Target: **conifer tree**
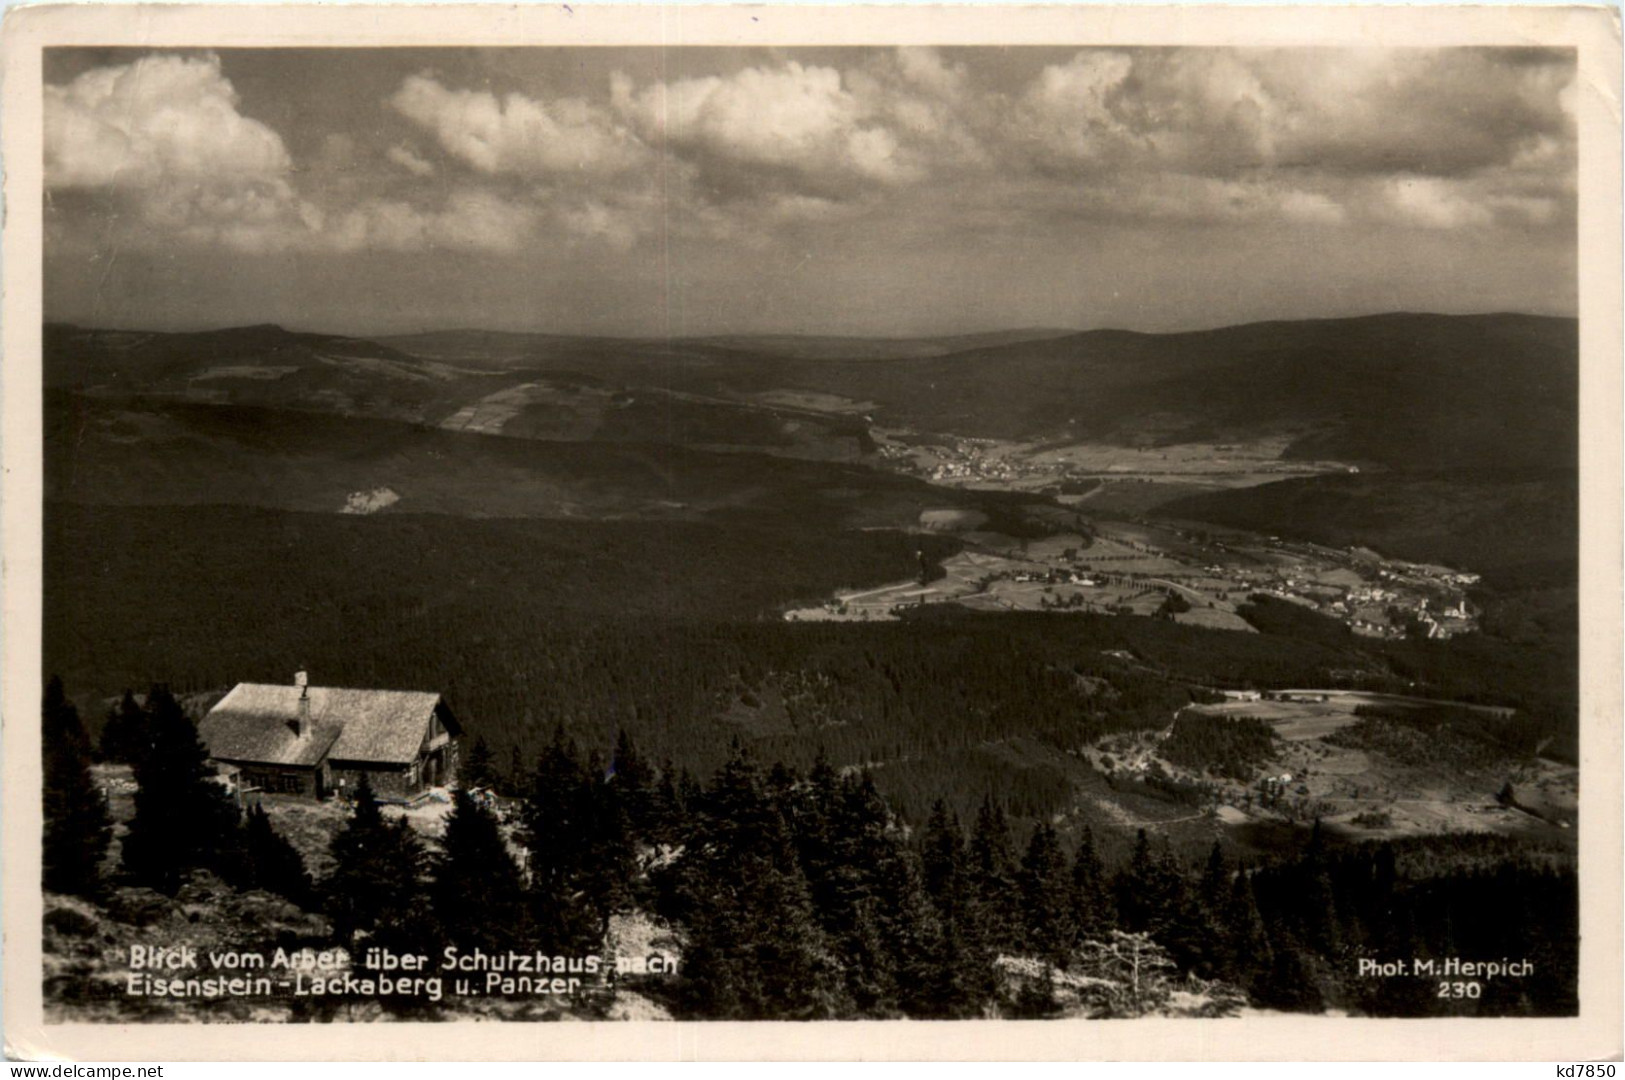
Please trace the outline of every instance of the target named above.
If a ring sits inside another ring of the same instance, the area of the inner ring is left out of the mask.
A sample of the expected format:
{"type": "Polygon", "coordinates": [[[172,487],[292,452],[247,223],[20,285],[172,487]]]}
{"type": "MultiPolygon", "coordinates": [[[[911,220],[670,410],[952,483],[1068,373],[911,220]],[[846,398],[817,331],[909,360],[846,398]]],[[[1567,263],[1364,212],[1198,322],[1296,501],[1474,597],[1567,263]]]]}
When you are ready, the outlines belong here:
{"type": "Polygon", "coordinates": [[[1303,942],[1284,926],[1273,927],[1270,945],[1271,967],[1267,977],[1259,981],[1254,993],[1260,1003],[1270,1007],[1296,1012],[1320,1012],[1324,1007],[1324,1000],[1303,942]]]}
{"type": "Polygon", "coordinates": [[[867,1016],[894,1016],[900,1007],[899,974],[909,954],[918,954],[925,932],[919,883],[900,841],[891,833],[889,810],[867,772],[837,783],[827,822],[828,858],[811,884],[820,919],[846,969],[849,991],[860,1013],[867,1016]]]}
{"type": "Polygon", "coordinates": [[[496,778],[493,754],[483,735],[477,736],[462,767],[461,787],[471,790],[476,789],[489,789],[495,785],[496,778]]]}
{"type": "Polygon", "coordinates": [[[464,949],[504,950],[522,944],[525,918],[521,877],[495,817],[462,789],[453,793],[453,809],[446,819],[443,853],[437,861],[430,896],[438,920],[448,939],[464,949]]]}
{"type": "Polygon", "coordinates": [[[1233,879],[1224,910],[1223,925],[1225,957],[1230,967],[1225,975],[1256,997],[1261,979],[1266,978],[1274,963],[1269,940],[1257,903],[1250,875],[1239,870],[1233,879]]]}
{"type": "Polygon", "coordinates": [[[1151,922],[1156,898],[1150,894],[1157,888],[1155,864],[1148,835],[1143,828],[1137,830],[1135,842],[1129,861],[1119,869],[1113,881],[1115,907],[1124,928],[1130,933],[1144,931],[1151,922]]]}
{"type": "Polygon", "coordinates": [[[1229,873],[1219,841],[1215,841],[1210,850],[1198,888],[1199,899],[1206,909],[1216,912],[1221,909],[1223,902],[1229,891],[1228,884],[1229,873]]]}
{"type": "Polygon", "coordinates": [[[972,907],[970,917],[976,925],[976,932],[991,949],[1011,952],[1019,946],[1021,931],[1020,913],[1009,901],[1015,894],[1015,864],[1005,813],[988,795],[979,808],[969,845],[967,868],[967,891],[972,907]]]}
{"type": "Polygon", "coordinates": [[[104,761],[123,764],[134,764],[149,744],[147,715],[137,702],[131,690],[126,689],[119,703],[110,708],[100,737],[99,754],[104,761]]]}
{"type": "MultiPolygon", "coordinates": [[[[374,914],[369,941],[393,952],[419,952],[435,955],[440,952],[444,936],[428,894],[427,874],[430,863],[424,844],[403,817],[384,827],[376,858],[380,865],[391,869],[394,891],[385,895],[383,904],[374,914]]],[[[429,1007],[425,1000],[404,998],[408,1012],[429,1007]]]]}
{"type": "Polygon", "coordinates": [[[1061,1010],[1056,997],[1056,988],[1053,968],[1045,964],[1036,978],[1024,980],[1019,988],[1012,1006],[1014,1016],[1021,1019],[1046,1019],[1054,1016],[1061,1010]]]}
{"type": "Polygon", "coordinates": [[[972,917],[975,906],[968,896],[965,843],[959,822],[940,798],[934,805],[922,837],[921,872],[923,887],[936,912],[938,930],[926,953],[927,969],[920,977],[921,998],[915,1005],[917,1015],[944,1019],[973,1017],[993,995],[997,979],[992,965],[993,953],[972,917]]]}
{"type": "Polygon", "coordinates": [[[807,879],[815,907],[826,915],[834,911],[837,901],[839,863],[834,832],[837,807],[841,797],[841,782],[821,747],[804,785],[791,792],[787,801],[787,820],[793,830],[799,864],[807,879]]]}
{"type": "Polygon", "coordinates": [[[1068,868],[1053,826],[1045,821],[1035,826],[1018,874],[1026,949],[1047,963],[1064,966],[1075,937],[1074,906],[1068,868]]]}
{"type": "Polygon", "coordinates": [[[101,883],[101,863],[111,837],[111,824],[105,799],[90,774],[89,742],[75,706],[67,700],[60,678],[53,677],[48,684],[42,707],[43,803],[44,831],[42,854],[43,887],[66,894],[93,895],[101,883]]]}
{"type": "Polygon", "coordinates": [[[1224,857],[1221,845],[1215,840],[1185,916],[1187,932],[1201,940],[1194,942],[1199,958],[1193,966],[1202,977],[1232,977],[1238,960],[1228,925],[1229,903],[1232,893],[1230,868],[1224,857]]]}
{"type": "Polygon", "coordinates": [[[334,837],[331,846],[336,868],[323,884],[324,906],[340,939],[351,944],[364,932],[380,945],[422,951],[431,949],[435,938],[423,881],[427,860],[423,846],[404,819],[392,824],[384,820],[366,772],[355,792],[355,808],[348,822],[334,837]]]}
{"type": "Polygon", "coordinates": [[[262,889],[278,894],[303,907],[311,904],[314,898],[310,876],[298,851],[287,839],[275,830],[263,805],[254,805],[246,814],[243,848],[247,879],[242,887],[262,889]]]}
{"type": "Polygon", "coordinates": [[[217,869],[239,865],[239,811],[234,801],[216,781],[195,726],[165,686],[154,686],[148,698],[150,747],[135,765],[135,813],[123,842],[123,864],[137,880],[171,895],[178,889],[184,870],[200,867],[217,869]]]}
{"type": "Polygon", "coordinates": [[[1335,893],[1331,883],[1321,823],[1318,817],[1314,821],[1309,839],[1297,869],[1301,892],[1298,907],[1301,914],[1299,925],[1304,944],[1324,955],[1330,955],[1341,944],[1335,893]]]}
{"type": "Polygon", "coordinates": [[[628,827],[635,836],[647,836],[654,825],[657,780],[654,768],[639,752],[630,734],[623,727],[618,733],[611,765],[616,800],[627,819],[628,827]]]}
{"type": "Polygon", "coordinates": [[[651,808],[642,839],[656,845],[673,843],[680,830],[684,810],[678,788],[676,767],[668,756],[662,762],[659,772],[659,781],[651,800],[651,808]]]}
{"type": "Polygon", "coordinates": [[[1159,904],[1146,928],[1152,937],[1165,947],[1180,969],[1205,978],[1214,978],[1216,953],[1222,944],[1222,935],[1218,923],[1219,912],[1202,905],[1198,892],[1176,859],[1165,836],[1155,859],[1159,904]]]}
{"type": "MultiPolygon", "coordinates": [[[[824,1019],[848,1015],[852,1007],[841,968],[818,922],[783,816],[770,806],[745,829],[713,828],[704,848],[695,854],[702,864],[689,880],[695,891],[689,902],[689,947],[685,957],[683,1000],[695,1015],[721,1019],[824,1019]]],[[[749,809],[754,769],[736,754],[731,775],[706,793],[713,805],[749,809]]]]}
{"type": "MultiPolygon", "coordinates": [[[[601,941],[614,914],[626,908],[631,902],[633,881],[636,871],[636,844],[635,833],[623,790],[600,764],[600,760],[595,753],[590,759],[583,786],[578,796],[583,802],[582,816],[587,828],[580,877],[583,900],[597,920],[596,938],[601,941]]],[[[632,797],[641,801],[646,789],[639,788],[632,797]]]]}
{"type": "Polygon", "coordinates": [[[532,923],[543,947],[565,954],[596,949],[601,941],[601,915],[583,900],[596,828],[592,796],[593,780],[578,757],[576,747],[565,735],[561,725],[539,759],[526,787],[525,844],[529,852],[530,877],[528,894],[532,923]]]}
{"type": "Polygon", "coordinates": [[[1074,922],[1079,939],[1100,936],[1115,924],[1115,914],[1104,868],[1095,847],[1091,829],[1085,826],[1073,861],[1072,874],[1074,922]]]}
{"type": "Polygon", "coordinates": [[[964,869],[964,839],[957,817],[951,814],[944,800],[939,798],[935,801],[925,827],[922,842],[922,866],[925,887],[942,916],[954,915],[958,903],[964,869]]]}
{"type": "Polygon", "coordinates": [[[932,983],[941,979],[936,967],[943,932],[940,920],[924,887],[923,872],[917,852],[897,835],[888,836],[888,855],[876,866],[875,879],[880,931],[892,971],[896,1007],[909,1016],[937,1016],[938,1004],[932,983]]]}

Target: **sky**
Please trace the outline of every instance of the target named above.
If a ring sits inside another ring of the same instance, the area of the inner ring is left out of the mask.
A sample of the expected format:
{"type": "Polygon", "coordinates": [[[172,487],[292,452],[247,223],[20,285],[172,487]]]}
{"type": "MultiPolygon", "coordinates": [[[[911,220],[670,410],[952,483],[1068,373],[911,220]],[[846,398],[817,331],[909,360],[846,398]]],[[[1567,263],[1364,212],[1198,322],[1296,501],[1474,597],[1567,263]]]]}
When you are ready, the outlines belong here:
{"type": "Polygon", "coordinates": [[[1560,49],[972,48],[968,49],[472,48],[440,49],[48,50],[45,73],[45,317],[103,328],[189,329],[272,322],[299,329],[365,334],[468,328],[637,336],[749,333],[911,336],[1023,327],[1194,329],[1258,320],[1411,311],[1576,313],[1574,54],[1560,49]]]}

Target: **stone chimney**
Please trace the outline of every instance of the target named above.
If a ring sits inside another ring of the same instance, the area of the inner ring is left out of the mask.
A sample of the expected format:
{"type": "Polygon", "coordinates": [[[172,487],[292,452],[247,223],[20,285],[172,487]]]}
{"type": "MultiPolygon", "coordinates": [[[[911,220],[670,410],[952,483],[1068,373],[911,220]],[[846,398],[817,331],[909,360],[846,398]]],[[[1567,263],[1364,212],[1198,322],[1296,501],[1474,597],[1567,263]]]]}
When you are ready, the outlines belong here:
{"type": "Polygon", "coordinates": [[[302,670],[295,674],[295,684],[301,691],[298,701],[297,716],[295,724],[295,732],[298,738],[303,739],[308,737],[311,729],[310,708],[310,701],[308,691],[308,681],[306,672],[302,670]]]}

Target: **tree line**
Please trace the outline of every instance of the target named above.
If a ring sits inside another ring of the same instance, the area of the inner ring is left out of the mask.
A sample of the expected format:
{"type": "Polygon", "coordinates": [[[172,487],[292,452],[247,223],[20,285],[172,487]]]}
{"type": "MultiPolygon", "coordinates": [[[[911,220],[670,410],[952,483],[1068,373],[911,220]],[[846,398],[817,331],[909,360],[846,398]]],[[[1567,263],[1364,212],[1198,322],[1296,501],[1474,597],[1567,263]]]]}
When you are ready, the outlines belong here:
{"type": "Polygon", "coordinates": [[[1069,837],[1047,819],[1018,834],[1000,803],[984,798],[967,824],[942,800],[917,824],[896,812],[865,770],[762,762],[739,740],[707,780],[668,761],[653,763],[623,731],[607,753],[581,749],[561,727],[505,793],[516,799],[508,821],[475,792],[496,777],[490,752],[476,745],[438,843],[429,843],[402,819],[387,821],[366,785],[331,843],[334,871],[313,881],[299,854],[258,806],[244,816],[213,777],[194,726],[161,686],[127,719],[138,790],[118,869],[103,865],[111,830],[77,712],[53,680],[43,706],[46,749],[45,887],[91,897],[123,880],[174,893],[192,869],[207,868],[238,888],[272,890],[330,919],[335,944],[437,953],[441,945],[581,957],[603,952],[614,916],[638,912],[670,925],[683,944],[680,974],[637,984],[681,1017],[726,1019],[915,1018],[1136,1014],[1165,1006],[1175,986],[1198,990],[1221,1013],[1245,1003],[1315,1012],[1331,1004],[1408,1016],[1445,1008],[1560,1015],[1573,1011],[1577,914],[1573,866],[1468,838],[1461,859],[1445,848],[1328,844],[1317,823],[1306,843],[1250,867],[1230,860],[1217,843],[1201,865],[1185,865],[1167,844],[1139,830],[1127,860],[1108,866],[1088,829],[1069,837]],[[1499,956],[1537,955],[1536,977],[1495,986],[1486,1000],[1440,1004],[1409,982],[1363,982],[1352,976],[1359,956],[1499,956]],[[1011,957],[1036,962],[1036,977],[1012,978],[1011,957]]]}

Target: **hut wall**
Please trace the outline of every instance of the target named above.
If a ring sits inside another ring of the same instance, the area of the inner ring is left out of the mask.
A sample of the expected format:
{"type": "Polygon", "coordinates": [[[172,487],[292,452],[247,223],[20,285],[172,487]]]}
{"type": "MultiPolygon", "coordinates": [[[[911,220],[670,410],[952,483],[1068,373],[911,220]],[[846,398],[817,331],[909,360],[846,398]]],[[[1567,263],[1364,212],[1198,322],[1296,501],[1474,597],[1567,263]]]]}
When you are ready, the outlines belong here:
{"type": "Polygon", "coordinates": [[[319,794],[317,769],[265,763],[241,763],[239,783],[244,787],[254,788],[267,793],[301,795],[314,798],[319,794]]]}
{"type": "Polygon", "coordinates": [[[412,766],[399,766],[390,764],[357,762],[334,762],[332,766],[332,774],[335,785],[342,781],[342,790],[347,794],[352,794],[359,785],[362,775],[366,774],[376,795],[389,798],[404,798],[417,794],[422,788],[422,784],[415,784],[412,766]]]}

